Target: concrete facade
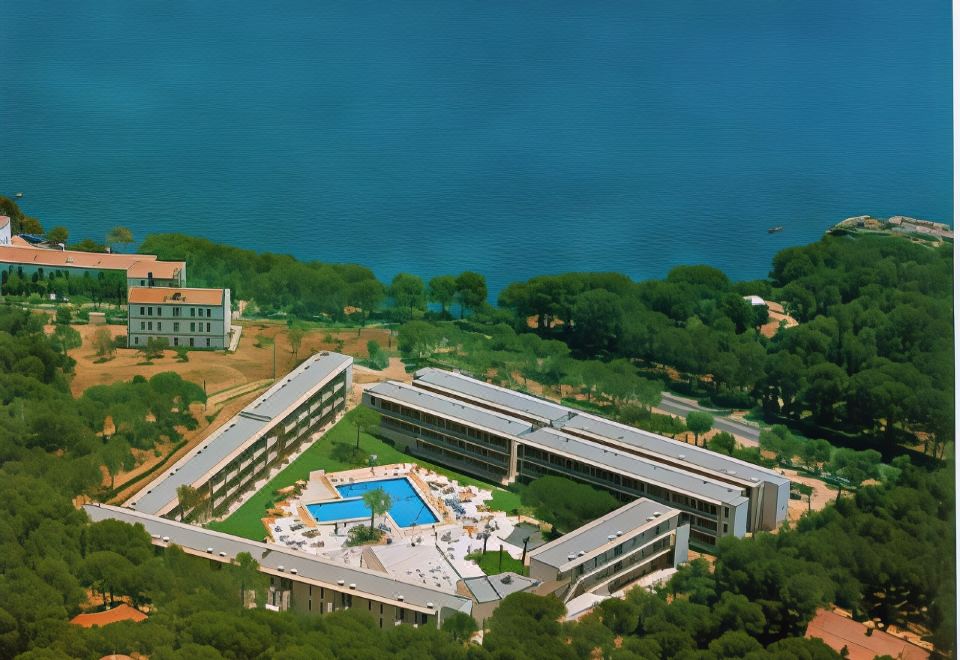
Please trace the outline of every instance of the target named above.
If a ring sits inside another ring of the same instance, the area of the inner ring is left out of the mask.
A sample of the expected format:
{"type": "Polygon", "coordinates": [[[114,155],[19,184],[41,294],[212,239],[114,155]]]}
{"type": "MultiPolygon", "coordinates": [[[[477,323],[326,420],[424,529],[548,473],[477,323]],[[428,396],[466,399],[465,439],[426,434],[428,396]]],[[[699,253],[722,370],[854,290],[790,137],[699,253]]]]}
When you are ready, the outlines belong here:
{"type": "Polygon", "coordinates": [[[230,345],[231,306],[229,289],[211,289],[152,287],[134,287],[128,291],[128,348],[139,348],[145,346],[150,338],[165,338],[170,347],[225,349],[230,345]]]}
{"type": "Polygon", "coordinates": [[[209,511],[217,515],[262,476],[311,439],[313,434],[335,421],[346,408],[346,399],[351,387],[351,357],[335,353],[322,352],[312,356],[259,397],[125,503],[127,507],[154,515],[179,515],[177,493],[178,486],[189,485],[199,490],[209,511]]]}

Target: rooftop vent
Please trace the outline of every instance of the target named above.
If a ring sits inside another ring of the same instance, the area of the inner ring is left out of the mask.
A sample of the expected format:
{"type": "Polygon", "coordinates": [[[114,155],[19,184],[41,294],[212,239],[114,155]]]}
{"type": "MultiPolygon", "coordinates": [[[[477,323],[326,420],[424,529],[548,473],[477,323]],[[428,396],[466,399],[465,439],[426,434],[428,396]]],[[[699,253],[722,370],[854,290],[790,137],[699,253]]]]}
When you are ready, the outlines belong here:
{"type": "Polygon", "coordinates": [[[653,514],[654,517],[657,518],[661,516],[662,514],[662,512],[658,511],[654,511],[653,514]]]}
{"type": "Polygon", "coordinates": [[[434,606],[433,602],[427,602],[426,605],[428,609],[433,609],[434,607],[434,606]]]}
{"type": "Polygon", "coordinates": [[[284,564],[283,566],[282,564],[277,566],[277,570],[281,572],[283,572],[285,569],[284,564]]]}
{"type": "Polygon", "coordinates": [[[295,575],[298,573],[298,569],[294,568],[293,567],[290,571],[290,573],[295,575]]]}
{"type": "Polygon", "coordinates": [[[220,557],[226,557],[226,552],[222,551],[220,551],[219,554],[220,557]]]}
{"type": "Polygon", "coordinates": [[[336,581],[339,586],[343,586],[345,583],[345,581],[343,579],[340,579],[336,581]]]}
{"type": "Polygon", "coordinates": [[[512,581],[512,576],[508,574],[502,577],[501,582],[504,584],[511,584],[513,580],[512,581]]]}
{"type": "Polygon", "coordinates": [[[357,585],[354,583],[350,583],[349,586],[350,589],[356,589],[357,585]]]}
{"type": "Polygon", "coordinates": [[[582,557],[585,553],[585,551],[581,550],[577,553],[578,558],[579,557],[582,557]]]}
{"type": "Polygon", "coordinates": [[[617,537],[613,534],[611,534],[607,537],[609,542],[615,539],[617,537]]]}
{"type": "Polygon", "coordinates": [[[159,539],[160,537],[160,535],[158,534],[152,534],[152,538],[155,539],[159,539]]]}
{"type": "Polygon", "coordinates": [[[576,555],[572,553],[570,554],[568,554],[568,560],[572,560],[576,558],[576,555]]]}
{"type": "Polygon", "coordinates": [[[621,537],[623,535],[623,531],[621,530],[617,530],[616,535],[617,537],[621,537]]]}
{"type": "Polygon", "coordinates": [[[163,542],[168,542],[170,541],[170,537],[168,536],[163,536],[162,539],[163,542]]]}
{"type": "Polygon", "coordinates": [[[212,547],[208,547],[206,551],[211,554],[213,553],[214,549],[212,547]]]}
{"type": "Polygon", "coordinates": [[[685,454],[678,454],[677,458],[683,460],[685,459],[685,454]]]}
{"type": "Polygon", "coordinates": [[[398,601],[403,602],[404,600],[404,596],[401,594],[402,595],[398,595],[397,598],[398,601]]]}

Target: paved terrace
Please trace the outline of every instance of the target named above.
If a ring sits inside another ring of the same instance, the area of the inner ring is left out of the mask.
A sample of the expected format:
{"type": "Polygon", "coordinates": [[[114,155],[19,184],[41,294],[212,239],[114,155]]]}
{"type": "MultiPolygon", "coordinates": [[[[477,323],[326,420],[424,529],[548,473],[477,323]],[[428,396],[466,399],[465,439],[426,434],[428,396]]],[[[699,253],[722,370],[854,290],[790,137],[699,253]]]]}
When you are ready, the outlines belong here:
{"type": "Polygon", "coordinates": [[[127,501],[124,505],[148,513],[164,513],[175,503],[177,487],[187,484],[194,485],[215,473],[218,467],[226,463],[282,420],[291,409],[351,364],[352,358],[341,354],[323,352],[314,355],[271,387],[260,397],[173,465],[160,476],[127,501]]]}
{"type": "Polygon", "coordinates": [[[135,525],[141,524],[151,536],[154,544],[164,547],[178,545],[190,554],[229,564],[240,552],[247,552],[260,564],[261,572],[274,576],[284,577],[342,592],[353,592],[362,597],[430,614],[446,608],[470,614],[472,606],[471,600],[441,591],[400,581],[374,571],[352,567],[300,552],[262,543],[151,515],[103,504],[87,504],[84,509],[93,522],[111,519],[135,525]]]}

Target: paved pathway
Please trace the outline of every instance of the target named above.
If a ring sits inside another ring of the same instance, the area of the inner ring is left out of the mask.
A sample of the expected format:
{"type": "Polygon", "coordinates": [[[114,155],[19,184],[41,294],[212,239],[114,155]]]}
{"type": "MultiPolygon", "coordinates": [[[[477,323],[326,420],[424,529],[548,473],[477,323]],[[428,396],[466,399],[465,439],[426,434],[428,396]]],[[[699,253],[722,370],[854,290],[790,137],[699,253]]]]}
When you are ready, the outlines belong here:
{"type": "Polygon", "coordinates": [[[719,416],[715,410],[702,407],[694,400],[677,396],[663,391],[661,402],[656,407],[671,414],[683,417],[688,413],[695,410],[709,413],[715,417],[714,427],[720,430],[729,432],[741,439],[746,446],[758,446],[760,431],[759,427],[727,417],[719,416]]]}

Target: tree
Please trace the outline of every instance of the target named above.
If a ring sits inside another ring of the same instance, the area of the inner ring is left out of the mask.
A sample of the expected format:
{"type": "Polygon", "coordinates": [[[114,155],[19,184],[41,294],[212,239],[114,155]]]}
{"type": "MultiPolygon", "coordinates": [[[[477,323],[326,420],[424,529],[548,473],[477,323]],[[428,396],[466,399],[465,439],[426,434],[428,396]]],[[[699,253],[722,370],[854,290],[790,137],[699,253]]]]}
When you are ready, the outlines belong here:
{"type": "Polygon", "coordinates": [[[389,292],[394,304],[399,320],[411,320],[417,311],[424,311],[426,304],[426,295],[423,282],[420,277],[406,273],[398,273],[392,281],[389,292]]]}
{"type": "Polygon", "coordinates": [[[186,520],[187,515],[202,503],[203,497],[199,490],[188,484],[184,484],[176,488],[176,490],[181,520],[186,520]]]}
{"type": "Polygon", "coordinates": [[[155,359],[162,358],[165,350],[168,348],[168,340],[163,337],[151,337],[147,339],[146,344],[139,349],[139,352],[144,355],[145,359],[148,361],[155,359]]]}
{"type": "Polygon", "coordinates": [[[57,226],[48,231],[46,235],[46,240],[51,243],[58,244],[64,244],[68,241],[69,232],[65,227],[57,226]]]}
{"type": "Polygon", "coordinates": [[[374,309],[381,303],[385,296],[385,291],[383,286],[379,281],[371,279],[365,279],[351,285],[348,295],[348,299],[357,307],[361,310],[361,325],[365,325],[374,309]]]}
{"type": "Polygon", "coordinates": [[[446,318],[447,312],[447,308],[455,299],[457,292],[457,280],[451,275],[440,275],[430,279],[428,285],[428,299],[432,302],[441,305],[441,316],[446,318]]]}
{"type": "Polygon", "coordinates": [[[592,356],[612,350],[623,329],[624,317],[622,304],[618,296],[602,289],[594,289],[580,294],[576,299],[572,312],[573,333],[577,347],[587,355],[592,356]]]}
{"type": "Polygon", "coordinates": [[[359,449],[361,432],[378,424],[380,420],[380,415],[374,410],[366,406],[361,405],[354,409],[351,414],[351,422],[356,428],[356,448],[359,449]]]}
{"type": "Polygon", "coordinates": [[[97,355],[100,357],[112,357],[116,351],[116,347],[110,329],[106,327],[101,327],[95,331],[92,338],[92,342],[97,355]]]}
{"type": "Polygon", "coordinates": [[[63,305],[59,305],[56,309],[55,321],[57,324],[66,325],[70,324],[72,320],[72,312],[69,306],[63,305]]]}
{"type": "Polygon", "coordinates": [[[299,352],[301,348],[303,339],[307,331],[302,327],[298,325],[291,325],[287,331],[288,340],[290,343],[295,362],[297,360],[299,352]]]}
{"type": "Polygon", "coordinates": [[[476,311],[486,303],[488,294],[487,290],[486,281],[483,275],[469,271],[465,271],[456,278],[456,299],[460,306],[460,318],[464,318],[464,310],[476,311]]]}
{"type": "Polygon", "coordinates": [[[545,476],[532,481],[521,493],[521,499],[524,504],[535,508],[538,518],[551,523],[561,532],[568,532],[617,508],[618,501],[607,491],[599,490],[563,477],[545,476]]]}
{"type": "Polygon", "coordinates": [[[726,454],[732,456],[737,445],[735,438],[731,433],[723,431],[716,434],[707,442],[708,448],[716,452],[726,454]]]}
{"type": "Polygon", "coordinates": [[[130,229],[122,226],[116,226],[109,231],[106,236],[106,243],[111,246],[117,244],[129,245],[134,242],[133,234],[130,229]]]}
{"type": "Polygon", "coordinates": [[[241,607],[247,606],[249,592],[254,591],[253,605],[261,606],[265,600],[267,577],[260,572],[258,563],[249,552],[240,552],[231,563],[231,572],[239,584],[240,600],[241,607]]]}
{"type": "Polygon", "coordinates": [[[467,643],[478,629],[477,623],[472,616],[459,612],[457,612],[452,615],[447,617],[444,621],[441,628],[444,632],[450,635],[454,640],[467,643]]]}
{"type": "Polygon", "coordinates": [[[759,437],[759,445],[762,450],[771,452],[776,455],[776,460],[780,463],[790,463],[800,450],[800,442],[796,437],[792,435],[785,425],[775,425],[768,429],[762,430],[759,437]]]}
{"type": "Polygon", "coordinates": [[[365,492],[362,497],[364,503],[371,513],[369,530],[374,530],[374,520],[376,515],[382,515],[389,511],[392,505],[391,499],[388,493],[381,488],[377,488],[365,492]]]}
{"type": "Polygon", "coordinates": [[[82,344],[82,339],[80,333],[73,327],[66,325],[58,325],[54,331],[52,338],[52,342],[56,349],[66,356],[68,351],[75,348],[79,348],[82,344]]]}
{"type": "Polygon", "coordinates": [[[859,451],[847,448],[836,448],[826,469],[838,480],[838,486],[837,501],[839,501],[844,482],[854,489],[858,489],[864,481],[878,476],[878,468],[882,458],[880,453],[875,450],[869,450],[859,451]]]}
{"type": "Polygon", "coordinates": [[[695,445],[699,446],[699,437],[712,429],[714,422],[713,416],[708,413],[700,411],[690,411],[686,417],[686,424],[688,429],[695,434],[695,445]]]}

